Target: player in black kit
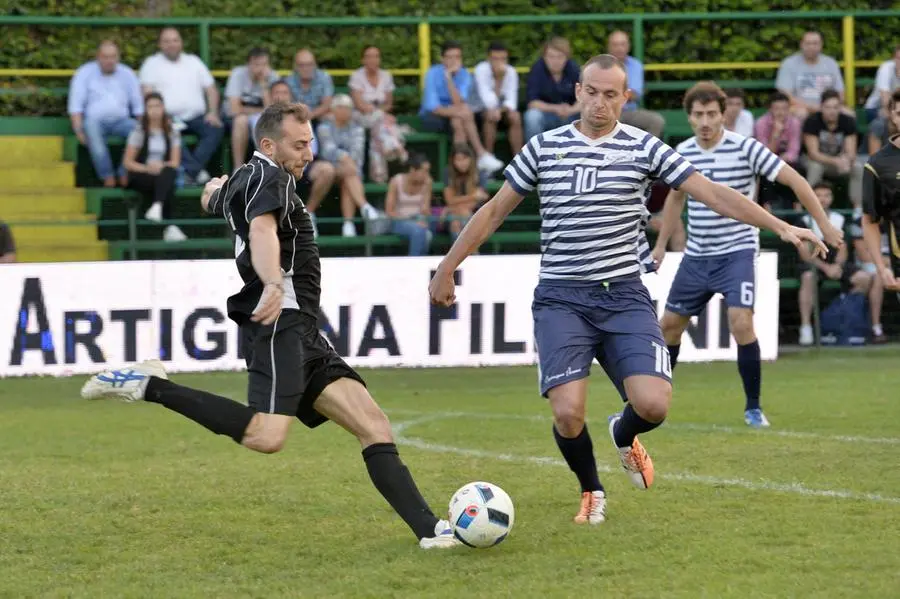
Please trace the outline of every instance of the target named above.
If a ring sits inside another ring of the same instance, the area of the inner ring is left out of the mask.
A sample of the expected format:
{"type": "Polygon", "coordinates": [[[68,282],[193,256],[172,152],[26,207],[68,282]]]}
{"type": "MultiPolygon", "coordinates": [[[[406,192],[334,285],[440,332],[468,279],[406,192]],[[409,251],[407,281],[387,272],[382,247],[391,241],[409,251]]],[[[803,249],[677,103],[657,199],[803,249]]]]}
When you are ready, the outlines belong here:
{"type": "Polygon", "coordinates": [[[900,291],[900,228],[900,90],[894,90],[889,103],[889,124],[892,134],[888,143],[870,157],[865,167],[863,177],[863,231],[866,244],[886,289],[900,291]],[[889,263],[885,265],[882,255],[882,229],[888,238],[889,263]]]}
{"type": "Polygon", "coordinates": [[[254,130],[259,151],[230,177],[213,178],[205,187],[201,201],[205,210],[225,218],[235,235],[236,264],[245,286],[228,300],[228,314],[239,326],[248,369],[248,406],[206,392],[184,387],[169,381],[160,361],[149,361],[124,369],[107,371],[91,378],[81,390],[86,399],[114,397],[131,401],[143,400],[160,404],[249,448],[266,454],[281,450],[294,417],[312,429],[330,419],[358,438],[368,472],[376,488],[414,532],[422,548],[443,548],[458,545],[447,522],[434,516],[399,457],[388,419],[368,392],[362,379],[335,351],[317,329],[320,294],[320,262],[310,217],[295,191],[295,182],[313,158],[311,150],[312,132],[308,108],[301,104],[274,104],[263,112],[254,130]]]}

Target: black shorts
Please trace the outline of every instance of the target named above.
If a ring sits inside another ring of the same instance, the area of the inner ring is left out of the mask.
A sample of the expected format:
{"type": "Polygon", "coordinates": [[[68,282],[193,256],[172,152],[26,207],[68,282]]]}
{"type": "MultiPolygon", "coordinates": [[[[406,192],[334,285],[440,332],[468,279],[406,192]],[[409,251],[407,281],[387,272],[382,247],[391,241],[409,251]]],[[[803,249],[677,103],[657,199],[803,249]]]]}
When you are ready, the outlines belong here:
{"type": "Polygon", "coordinates": [[[328,385],[342,378],[354,379],[364,385],[364,380],[339,355],[320,333],[316,325],[303,319],[296,310],[284,310],[274,325],[264,326],[250,321],[240,327],[243,350],[248,369],[248,405],[257,412],[295,416],[309,428],[314,428],[328,420],[313,408],[314,402],[328,385]]]}

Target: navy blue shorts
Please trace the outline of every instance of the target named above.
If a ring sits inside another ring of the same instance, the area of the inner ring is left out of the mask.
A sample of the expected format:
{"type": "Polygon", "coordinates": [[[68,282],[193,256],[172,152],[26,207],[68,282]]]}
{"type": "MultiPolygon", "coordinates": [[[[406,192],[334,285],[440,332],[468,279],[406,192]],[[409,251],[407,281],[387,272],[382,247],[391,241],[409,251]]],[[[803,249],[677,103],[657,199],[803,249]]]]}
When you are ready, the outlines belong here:
{"type": "Polygon", "coordinates": [[[685,316],[694,316],[701,313],[711,298],[717,293],[723,294],[728,307],[753,309],[755,298],[755,264],[756,252],[752,249],[718,256],[708,257],[684,256],[674,279],[667,298],[666,310],[685,316]]]}
{"type": "Polygon", "coordinates": [[[553,387],[589,376],[592,361],[596,358],[625,401],[624,379],[634,375],[654,375],[671,382],[671,367],[667,348],[662,336],[654,304],[647,290],[639,279],[614,283],[576,286],[541,282],[535,290],[532,307],[536,348],[538,353],[540,393],[545,397],[553,387]]]}

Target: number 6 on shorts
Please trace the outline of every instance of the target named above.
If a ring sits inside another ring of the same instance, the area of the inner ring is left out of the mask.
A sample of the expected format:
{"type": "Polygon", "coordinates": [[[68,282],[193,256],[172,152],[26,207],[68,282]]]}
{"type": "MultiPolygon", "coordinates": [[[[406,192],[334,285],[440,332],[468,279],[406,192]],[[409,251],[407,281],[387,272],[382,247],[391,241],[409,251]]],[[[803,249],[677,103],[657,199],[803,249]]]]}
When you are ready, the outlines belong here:
{"type": "Polygon", "coordinates": [[[743,306],[752,307],[754,304],[754,282],[750,281],[741,282],[740,291],[740,301],[743,306]]]}

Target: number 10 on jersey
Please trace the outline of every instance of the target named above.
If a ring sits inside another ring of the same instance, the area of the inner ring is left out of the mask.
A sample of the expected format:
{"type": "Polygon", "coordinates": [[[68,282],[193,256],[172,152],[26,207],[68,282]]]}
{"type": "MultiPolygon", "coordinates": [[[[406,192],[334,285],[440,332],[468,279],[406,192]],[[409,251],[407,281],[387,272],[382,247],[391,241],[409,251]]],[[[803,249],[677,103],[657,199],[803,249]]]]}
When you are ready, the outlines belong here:
{"type": "Polygon", "coordinates": [[[591,193],[597,188],[597,179],[599,168],[595,167],[589,167],[575,166],[574,194],[586,194],[591,193]]]}

